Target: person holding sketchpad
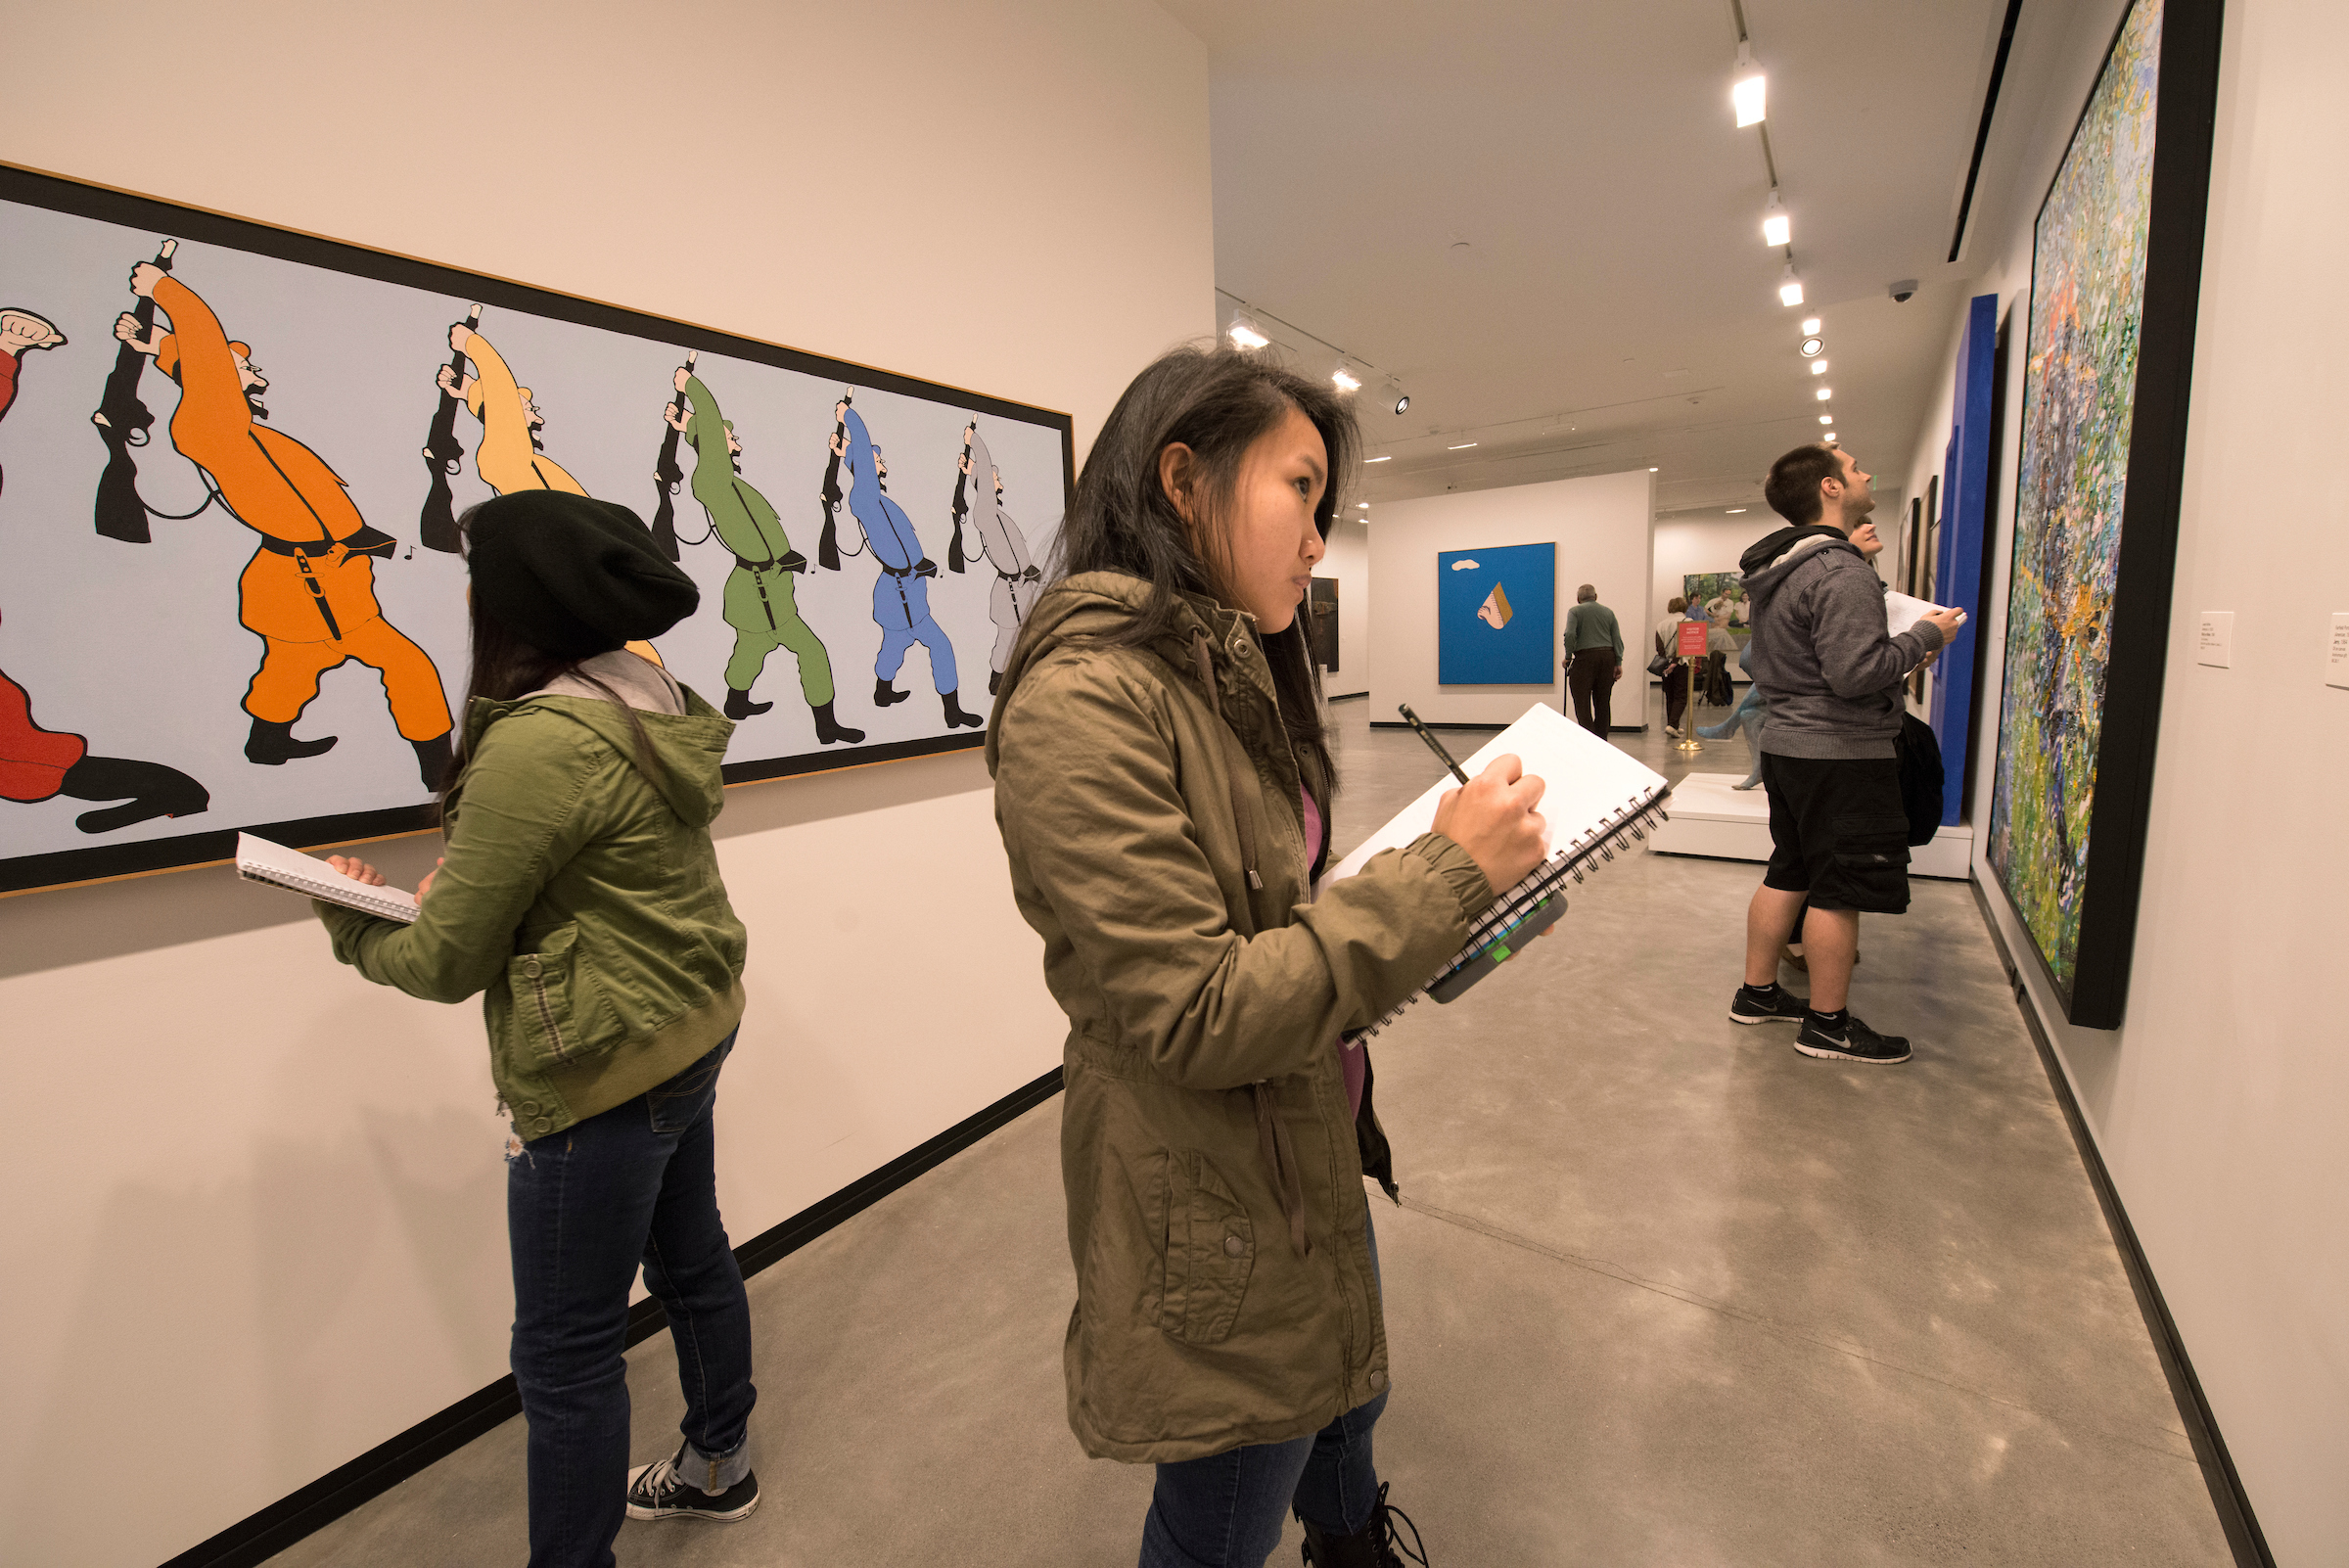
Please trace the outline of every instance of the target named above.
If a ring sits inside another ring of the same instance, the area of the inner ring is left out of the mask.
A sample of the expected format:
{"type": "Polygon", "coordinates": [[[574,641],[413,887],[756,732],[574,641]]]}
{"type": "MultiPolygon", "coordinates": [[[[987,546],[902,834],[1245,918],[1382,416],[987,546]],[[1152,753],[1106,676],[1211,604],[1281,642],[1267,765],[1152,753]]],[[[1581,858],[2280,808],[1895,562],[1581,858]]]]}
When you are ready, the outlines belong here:
{"type": "Polygon", "coordinates": [[[1370,1439],[1391,1392],[1375,1247],[1361,1175],[1394,1186],[1365,1049],[1341,1042],[1404,1001],[1461,949],[1474,919],[1543,859],[1542,784],[1507,756],[1441,803],[1433,830],[1313,896],[1337,782],[1299,610],[1359,450],[1353,416],[1328,387],[1228,348],[1179,348],[1151,365],[1126,390],[1090,449],[1059,540],[1061,574],[1030,611],[1006,665],[986,745],[1016,902],[1044,943],[1045,983],[1068,1017],[1061,1158],[1077,1295],[1065,1346],[1069,1421],[1086,1453],[1158,1467],[1138,1556],[1143,1568],[1261,1568],[1294,1510],[1313,1564],[1390,1564],[1402,1515],[1377,1482],[1370,1439]]]}
{"type": "Polygon", "coordinates": [[[1743,664],[1769,702],[1759,744],[1773,853],[1748,909],[1746,970],[1728,1014],[1738,1024],[1797,1024],[1796,1049],[1811,1057],[1867,1064],[1900,1063],[1911,1057],[1908,1039],[1879,1034],[1851,1013],[1848,996],[1861,912],[1905,913],[1910,828],[1896,750],[1906,710],[1902,683],[1917,665],[1940,650],[1964,619],[1960,612],[1938,608],[1896,636],[1889,633],[1884,583],[1869,564],[1877,550],[1870,476],[1838,447],[1819,442],[1789,451],[1773,465],[1764,495],[1788,525],[1755,542],[1739,561],[1754,630],[1743,664]],[[1776,983],[1781,950],[1800,918],[1812,994],[1800,998],[1776,983]]]}
{"type": "MultiPolygon", "coordinates": [[[[721,806],[719,766],[733,724],[659,667],[622,647],[664,633],[695,609],[699,592],[627,508],[565,491],[524,490],[477,505],[459,520],[469,571],[472,663],[461,745],[441,800],[446,856],[418,890],[418,918],[408,926],[321,901],[336,956],[375,982],[442,1003],[483,995],[493,1080],[511,1124],[507,1203],[516,1295],[511,1360],[527,1421],[531,1568],[609,1568],[622,1519],[741,1519],[760,1500],[746,1435],[754,1401],[748,1301],[714,1197],[714,1096],[743,1013],[746,937],[719,877],[709,827],[721,806]],[[623,1358],[630,1288],[640,1263],[649,1292],[666,1306],[684,1390],[683,1438],[673,1454],[629,1470],[629,1406],[623,1358]]],[[[380,885],[374,867],[336,855],[335,869],[380,885]]]]}

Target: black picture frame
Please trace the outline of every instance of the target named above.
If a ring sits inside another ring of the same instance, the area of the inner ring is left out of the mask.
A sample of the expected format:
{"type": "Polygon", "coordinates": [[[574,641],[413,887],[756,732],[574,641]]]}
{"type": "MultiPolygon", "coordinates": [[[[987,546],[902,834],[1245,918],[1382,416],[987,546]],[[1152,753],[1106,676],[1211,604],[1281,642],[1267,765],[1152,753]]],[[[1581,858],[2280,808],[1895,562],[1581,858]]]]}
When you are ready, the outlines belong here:
{"type": "MultiPolygon", "coordinates": [[[[685,350],[748,360],[816,378],[908,396],[1058,432],[1063,509],[1075,486],[1073,419],[1071,415],[593,300],[0,161],[0,200],[370,280],[481,301],[488,306],[658,342],[685,350]]],[[[373,841],[433,830],[438,807],[429,803],[272,821],[224,821],[217,829],[0,858],[0,896],[221,863],[232,857],[239,830],[307,849],[373,841]]],[[[986,742],[983,729],[723,763],[722,776],[729,786],[979,748],[986,742]]]]}
{"type": "MultiPolygon", "coordinates": [[[[2074,1027],[2117,1029],[2124,1014],[2142,886],[2167,658],[2219,81],[2223,0],[2165,0],[2156,80],[2155,142],[2148,197],[2145,276],[2101,715],[2074,972],[2068,984],[2049,961],[2013,890],[1994,863],[1992,881],[2031,939],[2025,944],[2074,1027]]],[[[2135,0],[2114,28],[2098,85],[2138,5],[2135,0]]],[[[2034,279],[2037,273],[2037,227],[2061,179],[2060,163],[2035,217],[2034,279]]],[[[2096,94],[2093,86],[2067,146],[2067,161],[2096,94]]],[[[2022,548],[2018,498],[2009,559],[2022,548]]],[[[2002,754],[2012,733],[2002,723],[2002,754]]]]}

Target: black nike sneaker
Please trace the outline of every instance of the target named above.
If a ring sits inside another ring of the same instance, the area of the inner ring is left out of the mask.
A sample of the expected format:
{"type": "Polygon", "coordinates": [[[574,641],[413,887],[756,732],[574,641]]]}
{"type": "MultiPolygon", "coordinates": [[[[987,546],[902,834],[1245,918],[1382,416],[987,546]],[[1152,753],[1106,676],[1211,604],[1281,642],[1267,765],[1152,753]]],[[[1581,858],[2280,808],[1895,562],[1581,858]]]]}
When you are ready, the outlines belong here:
{"type": "Polygon", "coordinates": [[[1847,1011],[1840,1023],[1829,1026],[1817,1014],[1806,1014],[1794,1047],[1800,1052],[1816,1058],[1844,1060],[1862,1064],[1886,1065],[1910,1061],[1911,1053],[1907,1038],[1880,1036],[1847,1011]]]}
{"type": "Polygon", "coordinates": [[[1741,985],[1734,996],[1728,1015],[1731,1022],[1743,1025],[1753,1025],[1771,1022],[1800,1023],[1806,1015],[1807,1001],[1774,982],[1767,988],[1757,988],[1749,984],[1741,985]]]}

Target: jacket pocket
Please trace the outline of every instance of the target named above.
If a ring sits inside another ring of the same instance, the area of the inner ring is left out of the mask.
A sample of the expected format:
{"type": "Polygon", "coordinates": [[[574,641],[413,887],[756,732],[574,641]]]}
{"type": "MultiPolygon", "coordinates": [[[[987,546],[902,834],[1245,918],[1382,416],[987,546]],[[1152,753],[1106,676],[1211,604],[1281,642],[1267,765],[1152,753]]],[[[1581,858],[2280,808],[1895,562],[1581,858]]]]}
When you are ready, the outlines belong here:
{"type": "Polygon", "coordinates": [[[508,962],[508,984],[523,1045],[533,1062],[540,1067],[576,1063],[603,1053],[627,1036],[577,947],[578,929],[576,922],[556,927],[541,939],[538,950],[515,954],[508,962]]]}
{"type": "Polygon", "coordinates": [[[1169,1195],[1165,1251],[1165,1286],[1161,1297],[1160,1326],[1170,1337],[1193,1345],[1221,1344],[1233,1330],[1251,1271],[1256,1246],[1252,1222],[1246,1211],[1203,1154],[1183,1150],[1168,1155],[1169,1195]]]}
{"type": "Polygon", "coordinates": [[[1834,851],[1834,889],[1828,896],[1861,912],[1904,913],[1910,900],[1906,870],[1911,860],[1907,816],[1873,815],[1840,815],[1835,818],[1834,851]]]}

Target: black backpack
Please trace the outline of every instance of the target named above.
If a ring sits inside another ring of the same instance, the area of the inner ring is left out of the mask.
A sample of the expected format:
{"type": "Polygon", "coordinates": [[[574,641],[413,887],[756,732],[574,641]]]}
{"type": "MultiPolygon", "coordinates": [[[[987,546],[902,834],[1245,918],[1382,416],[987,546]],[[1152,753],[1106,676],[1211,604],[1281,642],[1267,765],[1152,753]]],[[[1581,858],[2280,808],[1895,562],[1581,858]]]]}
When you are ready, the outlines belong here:
{"type": "Polygon", "coordinates": [[[1938,742],[1932,728],[1913,715],[1904,712],[1900,735],[1896,743],[1901,795],[1909,824],[1909,844],[1913,847],[1931,842],[1941,824],[1945,803],[1944,765],[1938,742]]]}

